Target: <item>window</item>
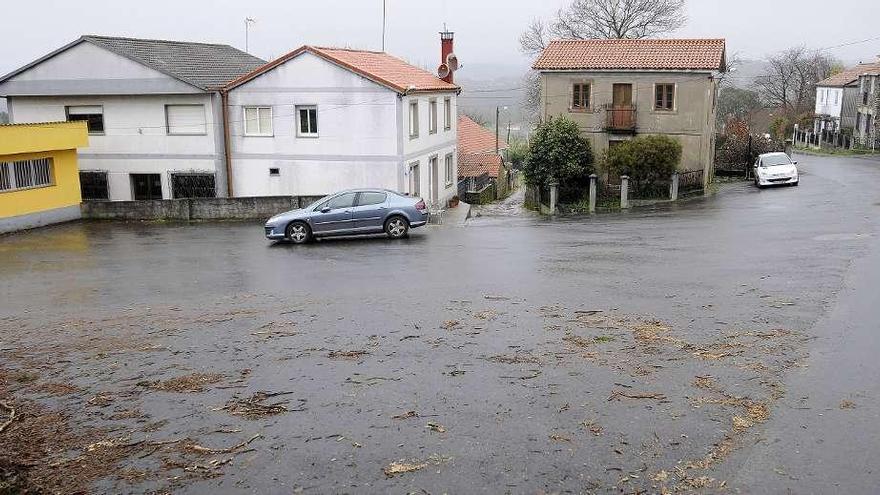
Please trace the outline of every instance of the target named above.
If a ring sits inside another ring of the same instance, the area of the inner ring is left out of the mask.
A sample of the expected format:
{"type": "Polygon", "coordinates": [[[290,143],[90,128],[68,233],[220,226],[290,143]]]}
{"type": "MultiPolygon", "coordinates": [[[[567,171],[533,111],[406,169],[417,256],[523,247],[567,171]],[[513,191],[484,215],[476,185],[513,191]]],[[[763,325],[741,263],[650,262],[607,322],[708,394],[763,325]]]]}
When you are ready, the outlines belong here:
{"type": "Polygon", "coordinates": [[[381,204],[385,202],[387,198],[387,194],[383,193],[375,192],[362,192],[359,197],[357,205],[360,206],[368,206],[381,204]]]}
{"type": "Polygon", "coordinates": [[[96,135],[104,134],[103,106],[68,106],[66,109],[67,121],[86,121],[89,134],[96,135]]]}
{"type": "Polygon", "coordinates": [[[51,158],[42,158],[40,159],[25,160],[10,162],[0,162],[0,191],[7,191],[50,186],[53,184],[52,169],[52,162],[51,158]]]}
{"type": "Polygon", "coordinates": [[[83,200],[109,200],[109,196],[108,173],[99,171],[83,171],[79,173],[81,189],[81,196],[83,200]]]}
{"type": "Polygon", "coordinates": [[[444,103],[444,130],[451,130],[452,124],[452,98],[445,98],[444,103]]]}
{"type": "Polygon", "coordinates": [[[655,110],[666,111],[673,111],[675,108],[674,102],[675,92],[675,84],[657,84],[655,87],[655,110]]]}
{"type": "Polygon", "coordinates": [[[306,105],[304,106],[296,106],[297,122],[297,135],[301,137],[318,137],[318,121],[317,106],[311,105],[306,105]]]}
{"type": "Polygon", "coordinates": [[[273,136],[273,115],[271,107],[244,107],[244,132],[245,136],[273,136]]]}
{"type": "Polygon", "coordinates": [[[454,173],[454,162],[452,153],[445,156],[445,169],[446,185],[448,186],[452,184],[455,180],[454,173]]]}
{"type": "Polygon", "coordinates": [[[269,175],[272,176],[280,176],[280,168],[269,168],[269,175]]]}
{"type": "Polygon", "coordinates": [[[412,101],[409,106],[409,134],[411,139],[419,137],[419,116],[418,101],[412,101]]]}
{"type": "Polygon", "coordinates": [[[577,83],[573,84],[572,103],[572,110],[586,110],[590,108],[591,101],[591,84],[585,83],[577,83]]]}
{"type": "Polygon", "coordinates": [[[326,207],[332,210],[338,209],[349,208],[353,206],[357,193],[346,193],[330,199],[319,206],[315,209],[320,211],[326,207]]]}
{"type": "Polygon", "coordinates": [[[162,199],[162,195],[161,174],[130,174],[133,200],[158,200],[162,199]]]}
{"type": "Polygon", "coordinates": [[[416,197],[420,195],[420,166],[419,162],[415,162],[410,165],[409,174],[409,185],[410,195],[416,197]]]}
{"type": "Polygon", "coordinates": [[[429,101],[429,134],[434,134],[437,132],[438,122],[438,114],[437,101],[433,99],[429,101]]]}
{"type": "Polygon", "coordinates": [[[206,116],[204,105],[166,105],[166,131],[168,135],[207,135],[206,116]]]}
{"type": "Polygon", "coordinates": [[[216,197],[215,184],[215,178],[214,174],[172,174],[171,179],[172,193],[172,197],[176,199],[193,198],[212,198],[216,197]]]}

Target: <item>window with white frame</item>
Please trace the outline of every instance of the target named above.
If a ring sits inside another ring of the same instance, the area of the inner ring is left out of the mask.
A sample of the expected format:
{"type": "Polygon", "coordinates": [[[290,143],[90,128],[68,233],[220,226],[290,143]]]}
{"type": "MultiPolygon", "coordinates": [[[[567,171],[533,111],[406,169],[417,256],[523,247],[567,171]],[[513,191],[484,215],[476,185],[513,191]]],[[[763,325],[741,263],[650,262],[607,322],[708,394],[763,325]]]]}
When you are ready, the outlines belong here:
{"type": "Polygon", "coordinates": [[[444,130],[451,130],[452,126],[452,98],[444,98],[444,130]]]}
{"type": "Polygon", "coordinates": [[[452,185],[455,180],[454,173],[454,163],[453,154],[446,154],[445,159],[446,187],[452,185]]]}
{"type": "Polygon", "coordinates": [[[0,191],[9,191],[49,186],[53,185],[52,162],[52,158],[39,158],[41,159],[22,160],[10,162],[0,162],[0,191]]]}
{"type": "Polygon", "coordinates": [[[419,114],[418,101],[416,100],[409,103],[409,135],[411,139],[419,137],[419,114]]]}
{"type": "Polygon", "coordinates": [[[244,132],[245,136],[273,136],[273,113],[271,107],[244,107],[244,132]]]}
{"type": "Polygon", "coordinates": [[[436,99],[431,99],[429,102],[429,134],[433,134],[437,133],[438,121],[438,105],[436,99]]]}
{"type": "Polygon", "coordinates": [[[317,106],[313,105],[296,105],[297,123],[297,135],[301,137],[317,137],[319,132],[318,129],[318,117],[317,106]]]}
{"type": "Polygon", "coordinates": [[[166,130],[168,135],[206,135],[207,131],[206,114],[204,105],[188,104],[182,105],[166,105],[166,130]]]}

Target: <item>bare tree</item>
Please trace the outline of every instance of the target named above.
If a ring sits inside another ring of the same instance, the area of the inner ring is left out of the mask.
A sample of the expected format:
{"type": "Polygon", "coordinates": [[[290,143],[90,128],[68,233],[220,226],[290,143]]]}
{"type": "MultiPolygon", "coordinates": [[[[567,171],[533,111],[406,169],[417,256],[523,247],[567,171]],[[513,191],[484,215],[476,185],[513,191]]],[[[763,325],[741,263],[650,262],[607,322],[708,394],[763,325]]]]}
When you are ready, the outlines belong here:
{"type": "Polygon", "coordinates": [[[521,48],[525,53],[537,55],[544,49],[551,38],[562,39],[622,39],[626,38],[638,39],[656,36],[677,30],[686,23],[685,0],[573,0],[568,6],[559,10],[552,21],[536,19],[520,37],[521,48]]]}
{"type": "Polygon", "coordinates": [[[830,76],[837,62],[835,59],[818,51],[809,51],[804,47],[794,47],[769,57],[766,71],[754,81],[754,86],[766,106],[783,109],[790,118],[812,111],[815,105],[815,89],[818,82],[830,76]]]}

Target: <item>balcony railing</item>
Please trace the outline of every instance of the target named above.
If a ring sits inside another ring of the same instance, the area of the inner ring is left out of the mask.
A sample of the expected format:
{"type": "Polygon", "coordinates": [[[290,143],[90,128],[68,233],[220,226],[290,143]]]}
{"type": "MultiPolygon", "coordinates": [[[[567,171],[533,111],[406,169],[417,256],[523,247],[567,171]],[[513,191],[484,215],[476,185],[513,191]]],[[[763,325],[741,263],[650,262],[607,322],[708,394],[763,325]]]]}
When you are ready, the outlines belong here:
{"type": "Polygon", "coordinates": [[[607,132],[628,133],[634,133],[637,127],[636,108],[634,105],[623,106],[605,105],[606,117],[606,123],[605,128],[607,132]]]}

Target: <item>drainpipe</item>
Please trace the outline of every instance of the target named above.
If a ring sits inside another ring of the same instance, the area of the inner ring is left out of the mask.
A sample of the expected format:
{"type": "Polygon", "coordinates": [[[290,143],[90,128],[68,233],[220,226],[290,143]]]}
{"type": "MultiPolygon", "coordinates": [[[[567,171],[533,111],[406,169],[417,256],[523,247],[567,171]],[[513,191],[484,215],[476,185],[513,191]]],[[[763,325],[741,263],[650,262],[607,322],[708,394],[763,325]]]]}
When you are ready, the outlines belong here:
{"type": "Polygon", "coordinates": [[[231,136],[230,129],[228,103],[228,92],[225,90],[221,90],[220,93],[221,98],[224,144],[224,149],[227,185],[227,194],[229,198],[234,197],[233,187],[232,164],[230,137],[231,136]]]}

